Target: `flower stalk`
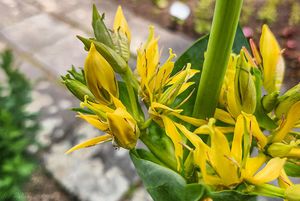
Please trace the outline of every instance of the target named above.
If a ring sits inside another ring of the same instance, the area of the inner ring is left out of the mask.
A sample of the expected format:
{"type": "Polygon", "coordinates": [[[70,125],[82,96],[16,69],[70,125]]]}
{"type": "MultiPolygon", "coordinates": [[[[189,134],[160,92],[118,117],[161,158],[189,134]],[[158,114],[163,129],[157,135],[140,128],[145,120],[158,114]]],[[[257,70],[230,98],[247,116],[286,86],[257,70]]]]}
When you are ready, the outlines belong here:
{"type": "Polygon", "coordinates": [[[213,117],[217,104],[221,88],[224,78],[227,66],[232,49],[233,44],[242,6],[243,0],[217,0],[216,2],[215,9],[212,26],[207,51],[205,57],[201,78],[198,89],[193,115],[198,118],[205,119],[213,117]]]}

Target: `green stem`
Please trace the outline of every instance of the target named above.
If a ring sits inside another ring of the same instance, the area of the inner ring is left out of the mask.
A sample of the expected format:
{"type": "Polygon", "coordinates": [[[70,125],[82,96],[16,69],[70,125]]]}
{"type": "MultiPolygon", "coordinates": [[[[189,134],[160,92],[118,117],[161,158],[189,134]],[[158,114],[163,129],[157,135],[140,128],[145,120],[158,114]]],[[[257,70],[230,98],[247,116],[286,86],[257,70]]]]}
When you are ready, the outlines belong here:
{"type": "Polygon", "coordinates": [[[260,184],[262,185],[257,185],[252,193],[257,193],[259,195],[271,197],[276,197],[285,198],[285,190],[276,186],[268,184],[260,184]]]}
{"type": "Polygon", "coordinates": [[[198,118],[205,119],[209,118],[214,116],[215,109],[218,101],[221,88],[224,78],[229,58],[231,53],[237,27],[238,23],[243,0],[217,0],[216,3],[213,20],[212,27],[209,39],[207,52],[205,56],[201,78],[197,94],[193,115],[198,118]]]}
{"type": "Polygon", "coordinates": [[[137,121],[141,121],[142,120],[139,114],[137,102],[136,97],[133,86],[132,85],[132,73],[129,67],[128,67],[126,71],[122,76],[123,79],[126,84],[127,89],[131,106],[132,111],[133,115],[137,121]]]}

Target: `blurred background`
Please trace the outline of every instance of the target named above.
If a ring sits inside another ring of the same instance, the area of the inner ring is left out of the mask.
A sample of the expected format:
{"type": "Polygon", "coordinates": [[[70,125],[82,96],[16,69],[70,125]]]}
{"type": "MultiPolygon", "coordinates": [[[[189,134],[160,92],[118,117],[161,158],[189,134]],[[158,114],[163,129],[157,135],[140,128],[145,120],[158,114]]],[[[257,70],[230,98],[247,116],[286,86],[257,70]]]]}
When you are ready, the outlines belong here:
{"type": "MultiPolygon", "coordinates": [[[[163,60],[168,56],[168,48],[172,48],[178,56],[196,39],[209,32],[215,0],[189,0],[183,1],[163,0],[21,0],[0,0],[0,106],[0,201],[19,200],[39,201],[43,200],[64,201],[74,200],[99,201],[151,201],[136,174],[125,150],[114,150],[110,143],[79,151],[69,155],[63,154],[67,149],[81,141],[99,135],[98,131],[74,117],[75,113],[70,111],[70,107],[77,107],[78,103],[61,84],[60,75],[64,74],[73,65],[79,68],[83,66],[86,54],[80,41],[76,39],[75,35],[92,36],[91,21],[91,10],[93,2],[101,12],[105,12],[106,22],[111,28],[117,6],[121,3],[132,32],[132,42],[131,47],[132,55],[136,54],[136,49],[147,39],[149,24],[154,25],[160,38],[163,60]]],[[[253,37],[258,45],[262,23],[267,23],[278,38],[280,44],[283,49],[286,62],[285,84],[286,88],[300,81],[300,0],[294,0],[244,0],[244,5],[241,17],[241,23],[246,37],[253,37]]],[[[260,200],[273,200],[262,198],[260,200]]]]}

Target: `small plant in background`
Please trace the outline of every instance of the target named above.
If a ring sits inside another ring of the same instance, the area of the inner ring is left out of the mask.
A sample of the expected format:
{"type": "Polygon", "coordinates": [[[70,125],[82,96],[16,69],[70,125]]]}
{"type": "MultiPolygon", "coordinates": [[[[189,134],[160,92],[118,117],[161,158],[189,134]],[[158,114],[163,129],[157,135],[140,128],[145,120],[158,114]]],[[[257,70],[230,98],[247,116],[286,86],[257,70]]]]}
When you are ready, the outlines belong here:
{"type": "Polygon", "coordinates": [[[152,0],[153,3],[159,8],[166,8],[168,5],[169,1],[167,0],[152,0]]]}
{"type": "Polygon", "coordinates": [[[5,75],[6,79],[0,82],[0,163],[0,201],[17,201],[25,200],[22,190],[23,185],[28,179],[34,169],[35,165],[32,155],[28,153],[29,146],[35,144],[35,134],[38,128],[36,121],[36,115],[26,112],[25,108],[31,101],[31,87],[29,81],[25,78],[23,74],[13,67],[13,54],[9,51],[4,51],[1,55],[0,67],[1,74],[5,75]]]}
{"type": "MultiPolygon", "coordinates": [[[[245,0],[244,5],[242,9],[242,13],[240,19],[240,23],[245,26],[249,21],[250,17],[270,24],[275,22],[278,18],[278,7],[282,5],[288,5],[290,10],[289,19],[289,26],[297,26],[300,22],[300,15],[299,17],[300,9],[300,3],[294,0],[285,1],[273,0],[264,0],[258,3],[263,4],[259,6],[257,1],[249,0],[245,0]],[[258,12],[254,12],[255,8],[257,8],[258,12]]],[[[194,28],[197,33],[201,34],[206,33],[210,30],[210,26],[213,14],[213,10],[215,2],[215,0],[199,0],[196,9],[194,10],[195,14],[194,23],[194,28]]]]}

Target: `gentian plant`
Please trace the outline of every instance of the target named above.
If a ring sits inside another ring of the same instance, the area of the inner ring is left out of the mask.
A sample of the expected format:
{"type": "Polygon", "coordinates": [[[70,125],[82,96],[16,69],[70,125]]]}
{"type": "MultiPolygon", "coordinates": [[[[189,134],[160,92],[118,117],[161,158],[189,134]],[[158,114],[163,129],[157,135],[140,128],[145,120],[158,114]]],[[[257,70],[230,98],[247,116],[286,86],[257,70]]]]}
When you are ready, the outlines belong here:
{"type": "Polygon", "coordinates": [[[300,177],[300,142],[299,138],[300,114],[300,83],[284,93],[280,93],[285,68],[281,50],[273,34],[267,25],[263,26],[259,47],[251,40],[247,41],[238,25],[243,0],[217,0],[212,27],[210,35],[199,39],[178,58],[170,48],[169,57],[165,62],[160,62],[160,52],[154,27],[150,26],[148,39],[137,51],[136,67],[134,71],[129,66],[131,33],[121,8],[117,9],[113,29],[108,29],[104,22],[104,14],[101,16],[94,5],[92,23],[94,31],[94,38],[78,37],[83,43],[88,53],[83,69],[72,68],[62,79],[67,88],[81,101],[80,108],[75,108],[79,117],[103,132],[99,132],[99,136],[81,143],[68,150],[67,153],[109,141],[115,146],[130,150],[130,155],[137,171],[150,195],[157,201],[242,200],[256,200],[257,195],[282,198],[291,201],[300,200],[300,185],[293,183],[291,177],[300,177]],[[136,147],[139,139],[148,149],[140,149],[136,147]]]}

